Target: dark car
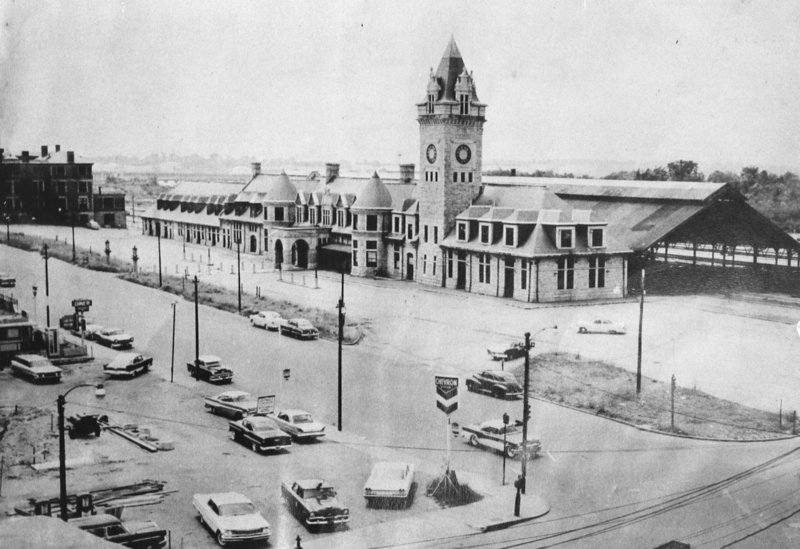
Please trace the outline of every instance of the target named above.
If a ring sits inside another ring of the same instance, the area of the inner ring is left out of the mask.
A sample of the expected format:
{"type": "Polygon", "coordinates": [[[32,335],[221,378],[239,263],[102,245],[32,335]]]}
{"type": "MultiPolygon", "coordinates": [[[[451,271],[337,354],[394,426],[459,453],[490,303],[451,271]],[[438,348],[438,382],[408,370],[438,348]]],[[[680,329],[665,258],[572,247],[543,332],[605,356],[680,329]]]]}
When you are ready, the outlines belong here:
{"type": "MultiPolygon", "coordinates": [[[[487,352],[493,360],[504,360],[508,361],[525,356],[526,352],[524,343],[516,342],[515,343],[505,344],[495,344],[491,345],[487,348],[487,352]]],[[[535,345],[532,341],[531,348],[535,345]]]]}
{"type": "Polygon", "coordinates": [[[67,418],[68,424],[67,428],[70,439],[81,438],[99,437],[101,432],[101,423],[107,422],[107,416],[102,416],[94,414],[78,414],[78,415],[67,418]]]}
{"type": "Polygon", "coordinates": [[[133,549],[158,549],[166,546],[167,531],[158,527],[158,525],[151,521],[122,522],[119,518],[109,514],[96,514],[70,520],[69,524],[116,544],[133,549]]]}
{"type": "Polygon", "coordinates": [[[229,431],[233,440],[248,446],[255,452],[277,452],[287,450],[292,446],[291,436],[283,432],[271,418],[259,415],[252,415],[237,421],[229,422],[229,431]]]}
{"type": "Polygon", "coordinates": [[[296,481],[290,485],[284,481],[281,490],[283,498],[293,515],[309,529],[326,526],[333,527],[347,523],[349,519],[349,509],[338,499],[336,491],[332,485],[321,479],[307,479],[296,481]]]}
{"type": "Polygon", "coordinates": [[[497,398],[519,398],[522,394],[522,387],[513,374],[509,372],[500,370],[485,370],[474,375],[465,381],[468,390],[474,392],[481,392],[489,394],[497,398]]]}

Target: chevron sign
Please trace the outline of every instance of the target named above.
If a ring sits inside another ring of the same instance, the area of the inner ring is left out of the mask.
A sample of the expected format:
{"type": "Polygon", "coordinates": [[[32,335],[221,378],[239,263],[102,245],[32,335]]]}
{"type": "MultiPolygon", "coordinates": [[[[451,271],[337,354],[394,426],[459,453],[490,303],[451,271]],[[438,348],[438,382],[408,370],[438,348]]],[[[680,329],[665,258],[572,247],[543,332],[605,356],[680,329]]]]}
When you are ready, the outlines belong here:
{"type": "Polygon", "coordinates": [[[436,403],[438,408],[448,415],[454,412],[458,409],[458,378],[450,376],[435,376],[436,392],[436,403]]]}

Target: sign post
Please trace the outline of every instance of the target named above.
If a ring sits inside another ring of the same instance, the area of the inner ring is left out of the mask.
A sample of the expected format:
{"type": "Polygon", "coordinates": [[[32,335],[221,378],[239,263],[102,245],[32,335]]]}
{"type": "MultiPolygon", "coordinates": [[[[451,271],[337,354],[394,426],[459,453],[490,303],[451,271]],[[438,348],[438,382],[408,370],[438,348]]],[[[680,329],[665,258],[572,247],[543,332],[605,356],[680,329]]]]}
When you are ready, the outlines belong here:
{"type": "Polygon", "coordinates": [[[450,414],[454,412],[458,409],[458,377],[452,376],[440,376],[435,376],[436,394],[436,406],[445,413],[447,417],[446,433],[447,445],[447,460],[446,469],[448,480],[450,475],[450,440],[451,436],[450,421],[450,414]]]}
{"type": "Polygon", "coordinates": [[[275,395],[269,395],[265,396],[260,396],[257,400],[256,415],[265,415],[272,414],[275,409],[275,395]]]}

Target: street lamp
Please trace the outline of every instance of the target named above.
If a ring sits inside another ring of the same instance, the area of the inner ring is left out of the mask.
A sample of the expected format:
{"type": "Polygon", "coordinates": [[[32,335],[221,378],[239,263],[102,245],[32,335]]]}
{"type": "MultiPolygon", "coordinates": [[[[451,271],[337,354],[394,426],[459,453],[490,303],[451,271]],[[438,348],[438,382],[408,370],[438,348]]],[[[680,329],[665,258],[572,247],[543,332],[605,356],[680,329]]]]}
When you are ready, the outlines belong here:
{"type": "Polygon", "coordinates": [[[344,300],[344,271],[341,272],[341,292],[340,299],[337,305],[338,309],[338,420],[337,427],[340,432],[342,429],[342,355],[343,333],[346,312],[344,300]]]}
{"type": "Polygon", "coordinates": [[[35,284],[34,286],[33,284],[32,289],[34,304],[34,318],[38,323],[38,310],[36,301],[36,297],[38,292],[38,288],[35,284]]]}
{"type": "MultiPolygon", "coordinates": [[[[528,453],[527,444],[528,423],[530,419],[529,391],[530,379],[530,349],[536,344],[531,342],[531,333],[525,332],[525,353],[524,374],[523,397],[523,432],[522,437],[523,451],[522,460],[520,490],[524,495],[526,488],[528,453]]],[[[544,327],[533,334],[534,336],[548,329],[552,329],[557,330],[557,325],[550,327],[544,327]]]]}
{"type": "Polygon", "coordinates": [[[64,521],[68,521],[67,498],[66,475],[65,440],[64,411],[67,395],[74,390],[83,387],[95,387],[95,396],[102,399],[105,395],[105,390],[102,384],[97,384],[86,383],[76,385],[69,389],[66,393],[59,395],[57,399],[58,415],[59,443],[59,469],[60,491],[60,518],[64,521]]]}
{"type": "Polygon", "coordinates": [[[42,255],[44,259],[45,263],[45,278],[46,284],[45,288],[46,292],[46,327],[50,327],[50,316],[49,293],[49,275],[48,262],[49,258],[48,251],[48,245],[44,243],[42,250],[42,255]]]}

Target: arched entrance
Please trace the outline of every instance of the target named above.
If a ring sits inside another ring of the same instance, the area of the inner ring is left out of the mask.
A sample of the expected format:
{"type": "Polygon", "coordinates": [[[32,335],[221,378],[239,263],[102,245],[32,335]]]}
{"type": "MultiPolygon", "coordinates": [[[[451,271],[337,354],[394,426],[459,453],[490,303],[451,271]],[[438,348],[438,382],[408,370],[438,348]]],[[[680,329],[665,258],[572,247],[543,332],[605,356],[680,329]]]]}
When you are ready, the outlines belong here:
{"type": "Polygon", "coordinates": [[[250,238],[250,253],[257,253],[258,243],[257,238],[255,235],[251,235],[250,238]]]}
{"type": "Polygon", "coordinates": [[[292,264],[300,268],[308,268],[308,256],[309,246],[307,242],[303,240],[297,240],[292,247],[291,254],[292,264]]]}
{"type": "Polygon", "coordinates": [[[283,246],[281,240],[275,240],[275,266],[279,268],[283,261],[283,246]]]}

